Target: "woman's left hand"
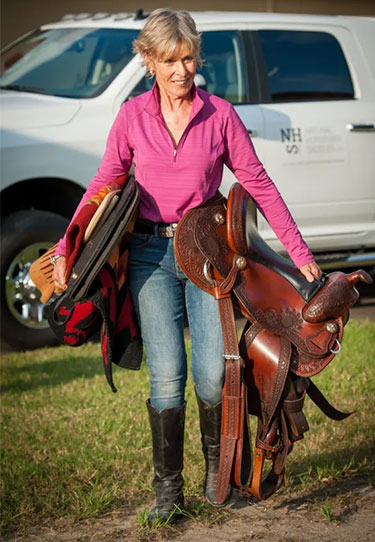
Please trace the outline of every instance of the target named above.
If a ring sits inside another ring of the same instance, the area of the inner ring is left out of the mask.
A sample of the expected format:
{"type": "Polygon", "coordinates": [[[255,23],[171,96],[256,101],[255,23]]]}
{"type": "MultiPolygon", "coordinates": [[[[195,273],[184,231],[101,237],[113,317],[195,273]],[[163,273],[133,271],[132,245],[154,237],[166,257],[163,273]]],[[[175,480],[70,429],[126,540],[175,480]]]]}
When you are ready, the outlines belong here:
{"type": "Polygon", "coordinates": [[[300,268],[300,271],[309,282],[313,282],[314,279],[319,280],[321,279],[323,273],[319,266],[317,265],[315,261],[314,261],[304,265],[300,268]]]}

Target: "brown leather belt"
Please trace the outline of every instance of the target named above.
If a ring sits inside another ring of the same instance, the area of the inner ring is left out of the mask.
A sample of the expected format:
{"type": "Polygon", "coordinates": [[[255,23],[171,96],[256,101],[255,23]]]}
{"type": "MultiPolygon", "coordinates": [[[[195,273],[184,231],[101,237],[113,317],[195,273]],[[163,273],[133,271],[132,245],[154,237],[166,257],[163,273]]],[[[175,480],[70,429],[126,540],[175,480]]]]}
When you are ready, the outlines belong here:
{"type": "Polygon", "coordinates": [[[147,234],[153,235],[156,237],[173,238],[175,234],[178,224],[177,222],[171,223],[157,223],[144,219],[137,219],[134,228],[134,232],[142,233],[147,234]]]}

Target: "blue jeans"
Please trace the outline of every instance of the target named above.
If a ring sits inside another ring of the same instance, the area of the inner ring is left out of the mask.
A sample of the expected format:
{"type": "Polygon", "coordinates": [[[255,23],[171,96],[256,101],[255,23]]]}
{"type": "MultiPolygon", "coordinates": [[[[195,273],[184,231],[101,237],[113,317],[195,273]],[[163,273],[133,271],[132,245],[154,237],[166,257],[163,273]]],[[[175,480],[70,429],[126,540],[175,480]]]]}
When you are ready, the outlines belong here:
{"type": "Polygon", "coordinates": [[[185,300],[190,331],[192,352],[191,369],[194,383],[199,397],[211,405],[220,402],[224,376],[223,343],[218,305],[214,297],[202,290],[188,279],[179,266],[175,258],[172,239],[156,237],[149,234],[133,233],[129,253],[129,273],[132,298],[141,328],[142,337],[146,352],[146,360],[150,374],[151,391],[150,398],[152,406],[158,410],[180,406],[184,403],[187,374],[187,359],[184,338],[184,320],[183,309],[185,300]]]}

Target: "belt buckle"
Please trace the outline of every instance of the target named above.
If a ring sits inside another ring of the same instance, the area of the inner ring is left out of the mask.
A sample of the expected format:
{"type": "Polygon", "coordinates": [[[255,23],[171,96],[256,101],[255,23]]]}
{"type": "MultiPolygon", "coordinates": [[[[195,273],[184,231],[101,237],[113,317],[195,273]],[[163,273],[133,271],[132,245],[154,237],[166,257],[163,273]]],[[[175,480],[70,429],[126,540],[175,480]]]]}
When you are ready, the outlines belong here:
{"type": "Polygon", "coordinates": [[[178,225],[178,223],[172,223],[167,226],[164,227],[164,226],[159,227],[159,234],[161,237],[172,238],[173,238],[178,225]]]}

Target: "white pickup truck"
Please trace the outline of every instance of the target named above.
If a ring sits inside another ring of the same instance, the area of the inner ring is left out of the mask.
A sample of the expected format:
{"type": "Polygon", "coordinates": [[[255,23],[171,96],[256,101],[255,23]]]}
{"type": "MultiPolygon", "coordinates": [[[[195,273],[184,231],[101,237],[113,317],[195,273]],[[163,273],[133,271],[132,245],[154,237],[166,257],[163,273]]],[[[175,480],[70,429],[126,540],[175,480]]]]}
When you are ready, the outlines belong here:
{"type": "MultiPolygon", "coordinates": [[[[355,17],[221,12],[202,12],[192,13],[202,34],[202,52],[205,62],[196,79],[196,84],[233,103],[252,137],[258,154],[283,195],[307,242],[320,261],[334,265],[355,264],[374,265],[375,255],[375,19],[355,17]]],[[[0,82],[1,110],[1,175],[2,189],[1,268],[2,296],[1,305],[2,341],[12,347],[29,348],[50,343],[54,339],[44,319],[39,295],[28,274],[30,263],[61,236],[85,188],[95,173],[103,154],[107,134],[115,116],[123,102],[150,88],[152,82],[147,79],[139,58],[132,53],[132,42],[143,25],[146,16],[140,11],[135,13],[66,15],[60,22],[46,25],[16,41],[3,51],[0,82]]],[[[281,247],[261,217],[258,225],[264,238],[277,250],[281,247]]],[[[224,194],[235,179],[226,170],[221,187],[224,194]]]]}

